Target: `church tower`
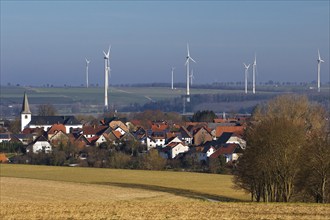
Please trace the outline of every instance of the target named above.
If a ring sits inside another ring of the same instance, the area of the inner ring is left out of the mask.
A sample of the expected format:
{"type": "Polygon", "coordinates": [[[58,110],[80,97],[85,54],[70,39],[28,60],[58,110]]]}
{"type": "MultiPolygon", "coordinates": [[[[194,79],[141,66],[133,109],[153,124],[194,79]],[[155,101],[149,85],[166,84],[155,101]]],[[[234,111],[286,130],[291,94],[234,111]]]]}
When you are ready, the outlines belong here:
{"type": "Polygon", "coordinates": [[[27,126],[30,123],[31,119],[31,112],[29,106],[28,100],[26,92],[25,91],[22,105],[21,118],[21,131],[23,131],[27,126]]]}

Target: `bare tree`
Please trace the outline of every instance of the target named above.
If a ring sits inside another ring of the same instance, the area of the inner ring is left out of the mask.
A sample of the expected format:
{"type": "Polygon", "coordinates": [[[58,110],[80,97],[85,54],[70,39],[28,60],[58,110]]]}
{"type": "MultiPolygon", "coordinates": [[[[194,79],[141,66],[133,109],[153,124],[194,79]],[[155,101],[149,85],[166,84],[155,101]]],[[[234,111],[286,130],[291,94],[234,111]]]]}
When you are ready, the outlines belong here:
{"type": "Polygon", "coordinates": [[[310,143],[313,134],[317,134],[325,130],[325,117],[324,110],[318,106],[315,106],[308,101],[306,97],[285,95],[278,97],[261,106],[257,107],[254,113],[250,124],[247,129],[246,133],[247,147],[238,164],[238,171],[236,177],[236,184],[251,193],[251,198],[259,202],[262,198],[264,202],[273,201],[282,201],[286,202],[290,201],[295,189],[295,185],[299,172],[301,172],[301,156],[306,145],[310,143]]]}
{"type": "Polygon", "coordinates": [[[57,112],[55,107],[53,105],[49,104],[42,104],[38,106],[38,115],[41,116],[52,116],[56,115],[57,112]]]}

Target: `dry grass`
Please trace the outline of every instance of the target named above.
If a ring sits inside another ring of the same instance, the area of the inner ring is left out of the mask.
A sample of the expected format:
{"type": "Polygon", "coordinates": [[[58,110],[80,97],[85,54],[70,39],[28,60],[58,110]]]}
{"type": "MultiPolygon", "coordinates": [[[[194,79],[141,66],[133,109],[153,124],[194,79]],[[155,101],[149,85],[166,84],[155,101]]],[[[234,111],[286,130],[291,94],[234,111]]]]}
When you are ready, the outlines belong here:
{"type": "MultiPolygon", "coordinates": [[[[192,199],[200,196],[217,194],[219,198],[223,196],[221,187],[217,187],[217,191],[206,186],[214,187],[213,183],[201,183],[194,175],[190,176],[185,173],[132,171],[122,170],[82,169],[57,167],[0,165],[1,174],[0,183],[0,219],[330,219],[330,206],[313,204],[264,204],[241,202],[211,202],[206,200],[192,199]],[[187,184],[188,190],[181,190],[182,184],[187,184]],[[187,181],[180,180],[179,175],[187,181]],[[42,180],[44,178],[55,180],[42,180]],[[17,176],[15,177],[3,177],[5,176],[17,176]],[[24,176],[26,178],[15,178],[24,176]],[[137,181],[133,182],[135,177],[137,181]],[[153,178],[161,178],[156,180],[153,178]]],[[[217,179],[217,175],[207,175],[199,174],[204,181],[210,181],[209,176],[214,177],[213,181],[221,180],[226,177],[218,175],[222,178],[217,179]]],[[[231,190],[225,185],[224,191],[231,190]]]]}
{"type": "Polygon", "coordinates": [[[205,174],[199,173],[177,172],[154,171],[134,170],[107,169],[91,168],[67,167],[36,166],[26,165],[4,165],[4,164],[0,166],[0,175],[6,177],[17,177],[37,179],[84,183],[89,183],[105,185],[110,185],[128,188],[147,189],[152,189],[153,191],[168,192],[188,197],[205,197],[223,201],[235,201],[237,200],[248,201],[249,196],[242,191],[233,189],[232,176],[228,175],[205,174]]]}

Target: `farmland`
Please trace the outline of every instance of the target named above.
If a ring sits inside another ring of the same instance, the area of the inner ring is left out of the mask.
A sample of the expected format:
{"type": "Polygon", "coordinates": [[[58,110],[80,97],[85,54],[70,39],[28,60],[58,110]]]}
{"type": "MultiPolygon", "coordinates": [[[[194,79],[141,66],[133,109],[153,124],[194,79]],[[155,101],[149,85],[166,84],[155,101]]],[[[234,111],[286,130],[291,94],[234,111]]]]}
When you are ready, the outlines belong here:
{"type": "MultiPolygon", "coordinates": [[[[51,104],[55,106],[59,114],[99,114],[103,113],[104,91],[103,87],[92,87],[88,88],[80,87],[33,87],[11,86],[1,86],[0,100],[1,110],[1,115],[6,117],[18,115],[21,105],[23,93],[27,92],[32,112],[37,112],[36,108],[41,104],[51,104]]],[[[317,93],[313,90],[298,86],[294,87],[287,86],[282,87],[262,86],[256,95],[252,95],[250,91],[248,95],[244,95],[240,87],[223,87],[219,88],[210,86],[200,86],[191,89],[192,102],[187,106],[187,110],[191,112],[208,109],[216,112],[231,111],[237,112],[241,109],[245,111],[252,108],[259,102],[268,100],[276,95],[286,93],[294,93],[308,95],[311,99],[324,104],[325,106],[328,104],[327,97],[329,91],[329,87],[322,88],[321,93],[317,93]]],[[[118,87],[111,86],[108,93],[110,110],[129,111],[140,111],[144,109],[159,109],[163,111],[173,111],[182,112],[182,100],[181,96],[185,94],[185,88],[181,87],[173,90],[167,87],[139,86],[135,87],[129,86],[118,87]]]]}
{"type": "Polygon", "coordinates": [[[208,174],[156,171],[123,170],[40,166],[17,165],[1,165],[1,205],[1,219],[8,219],[147,219],[274,219],[327,219],[330,214],[330,205],[304,204],[260,204],[248,202],[248,195],[234,189],[230,175],[214,175],[208,174]]]}

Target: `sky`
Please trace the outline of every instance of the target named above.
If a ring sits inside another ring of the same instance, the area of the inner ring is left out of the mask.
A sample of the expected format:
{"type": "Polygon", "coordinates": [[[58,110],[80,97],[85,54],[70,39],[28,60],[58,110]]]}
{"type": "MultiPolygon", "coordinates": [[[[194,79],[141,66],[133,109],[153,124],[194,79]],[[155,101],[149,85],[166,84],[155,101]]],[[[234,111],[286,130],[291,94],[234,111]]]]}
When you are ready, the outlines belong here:
{"type": "MultiPolygon", "coordinates": [[[[14,84],[40,86],[48,84],[61,86],[66,85],[78,86],[86,83],[86,67],[85,58],[91,60],[89,67],[89,83],[104,85],[104,60],[102,51],[106,51],[111,43],[111,53],[110,57],[111,73],[109,83],[113,85],[139,83],[171,83],[171,67],[175,67],[174,74],[174,82],[185,82],[186,76],[185,60],[187,53],[187,43],[189,43],[191,57],[197,62],[190,65],[194,72],[194,83],[232,82],[244,81],[244,63],[252,63],[256,54],[257,60],[257,82],[266,82],[270,80],[282,82],[310,82],[317,79],[317,50],[320,50],[321,58],[325,61],[321,67],[321,83],[329,82],[329,1],[201,1],[11,1],[1,0],[1,39],[1,85],[14,84]]],[[[249,71],[249,81],[252,81],[252,67],[249,71]]]]}

